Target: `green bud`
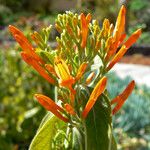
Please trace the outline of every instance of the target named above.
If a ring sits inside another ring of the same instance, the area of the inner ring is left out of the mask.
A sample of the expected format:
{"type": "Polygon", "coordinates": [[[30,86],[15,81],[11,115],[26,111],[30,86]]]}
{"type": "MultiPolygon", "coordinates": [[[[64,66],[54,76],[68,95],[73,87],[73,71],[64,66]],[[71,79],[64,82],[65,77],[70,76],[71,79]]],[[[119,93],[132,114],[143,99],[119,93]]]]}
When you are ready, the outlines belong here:
{"type": "Polygon", "coordinates": [[[75,65],[76,64],[80,63],[79,62],[79,56],[77,54],[74,58],[75,65]]]}

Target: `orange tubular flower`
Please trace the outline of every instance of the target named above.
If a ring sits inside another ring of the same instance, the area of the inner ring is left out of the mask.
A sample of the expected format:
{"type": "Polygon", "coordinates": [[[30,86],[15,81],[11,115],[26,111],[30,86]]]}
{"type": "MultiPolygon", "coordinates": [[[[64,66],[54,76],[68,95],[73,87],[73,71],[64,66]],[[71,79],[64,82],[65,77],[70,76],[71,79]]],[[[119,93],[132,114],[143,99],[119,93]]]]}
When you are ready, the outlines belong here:
{"type": "Polygon", "coordinates": [[[114,57],[110,63],[109,64],[107,68],[107,70],[110,70],[122,57],[125,53],[126,53],[127,49],[125,45],[123,45],[116,55],[114,57]]]}
{"type": "Polygon", "coordinates": [[[61,113],[65,112],[64,111],[61,107],[56,104],[53,100],[46,96],[41,94],[35,94],[35,96],[40,104],[46,109],[49,111],[50,111],[56,116],[65,122],[68,122],[70,120],[68,118],[64,117],[61,113]]]}
{"type": "Polygon", "coordinates": [[[92,108],[98,98],[103,92],[105,89],[107,81],[107,78],[105,77],[103,77],[97,84],[93,90],[85,107],[82,113],[82,117],[85,118],[86,118],[87,115],[92,108]]]}
{"type": "Polygon", "coordinates": [[[127,48],[127,49],[131,47],[137,40],[140,36],[142,32],[142,31],[143,30],[139,29],[135,31],[128,39],[124,44],[127,48]]]}
{"type": "Polygon", "coordinates": [[[56,59],[55,57],[55,67],[54,65],[55,71],[60,80],[59,84],[62,86],[69,87],[71,87],[69,86],[75,83],[75,79],[70,75],[70,73],[69,69],[67,65],[62,59],[57,57],[56,59]]]}
{"type": "Polygon", "coordinates": [[[83,75],[88,65],[88,63],[84,62],[80,65],[80,66],[77,72],[76,79],[77,82],[83,75]]]}
{"type": "Polygon", "coordinates": [[[20,35],[18,36],[22,37],[23,41],[24,41],[29,45],[30,45],[29,41],[27,39],[21,31],[17,28],[11,25],[9,25],[9,29],[13,36],[15,37],[15,35],[20,35]]]}
{"type": "Polygon", "coordinates": [[[111,101],[111,104],[117,103],[113,110],[112,111],[113,116],[115,114],[119,111],[126,100],[132,92],[135,86],[135,82],[133,81],[131,81],[123,92],[116,97],[111,101]]]}
{"type": "Polygon", "coordinates": [[[55,84],[55,80],[48,75],[47,73],[40,65],[34,58],[27,53],[25,52],[21,52],[21,55],[23,59],[26,63],[30,65],[44,78],[50,83],[53,84],[55,84]]]}
{"type": "Polygon", "coordinates": [[[114,40],[118,42],[121,36],[124,32],[125,28],[125,21],[126,9],[124,5],[123,5],[120,10],[118,15],[115,27],[113,35],[113,37],[116,39],[114,40]]]}
{"type": "Polygon", "coordinates": [[[119,47],[122,43],[126,37],[126,36],[125,32],[124,34],[122,34],[119,40],[117,47],[119,47]]]}
{"type": "Polygon", "coordinates": [[[110,70],[119,60],[120,62],[120,60],[126,52],[128,49],[128,47],[129,49],[131,45],[135,43],[140,36],[141,34],[141,29],[138,29],[138,30],[134,32],[124,44],[114,57],[109,64],[107,68],[107,70],[110,70]]]}
{"type": "Polygon", "coordinates": [[[109,33],[110,23],[108,19],[104,19],[103,24],[102,31],[103,29],[102,35],[104,38],[108,38],[107,37],[109,33]]]}
{"type": "Polygon", "coordinates": [[[126,10],[125,6],[122,6],[120,10],[117,18],[116,23],[113,34],[113,42],[110,48],[110,49],[107,54],[107,59],[108,59],[116,52],[117,48],[119,45],[118,43],[120,43],[119,41],[122,35],[123,33],[124,35],[125,25],[125,20],[126,10]]]}
{"type": "Polygon", "coordinates": [[[67,103],[64,105],[64,106],[66,110],[69,114],[74,115],[76,114],[73,107],[67,103]]]}
{"type": "Polygon", "coordinates": [[[34,49],[31,44],[21,31],[15,27],[11,25],[9,25],[9,29],[12,34],[16,40],[20,45],[23,50],[24,51],[29,54],[33,57],[38,61],[43,64],[44,63],[42,59],[35,53],[34,49]]]}
{"type": "Polygon", "coordinates": [[[82,38],[81,47],[84,48],[85,48],[87,40],[88,32],[88,26],[91,20],[91,14],[89,14],[85,17],[86,16],[82,13],[80,16],[81,22],[81,34],[82,38]]]}
{"type": "Polygon", "coordinates": [[[54,74],[56,77],[57,75],[54,68],[51,64],[45,64],[45,68],[50,72],[48,73],[54,74]]]}

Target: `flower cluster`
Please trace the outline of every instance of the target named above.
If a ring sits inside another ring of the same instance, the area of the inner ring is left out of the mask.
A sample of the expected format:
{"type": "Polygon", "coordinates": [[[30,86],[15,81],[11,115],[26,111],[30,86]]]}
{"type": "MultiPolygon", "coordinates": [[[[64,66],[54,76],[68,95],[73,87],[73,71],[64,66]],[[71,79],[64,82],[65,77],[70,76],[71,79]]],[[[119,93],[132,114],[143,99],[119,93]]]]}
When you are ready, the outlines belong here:
{"type": "MultiPolygon", "coordinates": [[[[68,12],[62,15],[58,15],[58,17],[56,20],[55,27],[60,34],[60,37],[56,37],[57,43],[56,49],[54,51],[48,44],[49,33],[52,26],[45,28],[40,32],[35,32],[30,35],[31,39],[36,43],[36,47],[33,47],[31,43],[24,35],[20,30],[10,24],[9,28],[10,32],[11,32],[15,39],[20,45],[22,49],[21,56],[24,61],[29,65],[33,67],[38,73],[50,83],[57,87],[58,96],[55,101],[48,97],[44,95],[40,94],[34,94],[39,103],[46,109],[54,114],[59,118],[65,122],[71,122],[78,119],[85,119],[99,97],[103,94],[105,94],[107,81],[107,77],[105,75],[123,56],[133,43],[134,44],[141,34],[141,29],[139,29],[132,34],[127,40],[125,40],[126,36],[125,31],[125,18],[126,10],[124,6],[122,6],[119,13],[115,26],[106,18],[103,23],[102,28],[100,28],[98,21],[92,19],[91,14],[84,15],[83,13],[79,15],[68,12]],[[89,94],[88,100],[84,100],[84,99],[80,91],[81,91],[91,85],[94,86],[92,92],[86,91],[91,94],[89,94]],[[91,69],[94,63],[94,59],[97,55],[102,63],[100,67],[95,69],[91,69]]],[[[131,93],[135,85],[134,81],[132,81],[125,90],[109,103],[117,105],[112,109],[112,115],[118,112],[128,97],[131,93]]]]}

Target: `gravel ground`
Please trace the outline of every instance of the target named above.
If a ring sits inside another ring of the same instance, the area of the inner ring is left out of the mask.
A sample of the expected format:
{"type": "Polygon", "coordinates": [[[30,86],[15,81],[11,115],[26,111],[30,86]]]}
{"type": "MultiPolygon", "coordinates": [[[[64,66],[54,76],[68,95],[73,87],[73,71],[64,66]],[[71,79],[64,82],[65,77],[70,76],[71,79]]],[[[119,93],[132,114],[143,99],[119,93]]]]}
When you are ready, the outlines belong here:
{"type": "Polygon", "coordinates": [[[133,79],[134,79],[137,84],[144,84],[148,86],[149,88],[150,86],[150,66],[141,65],[129,64],[120,63],[116,64],[113,68],[112,71],[115,71],[118,76],[122,78],[124,78],[128,76],[129,76],[133,79]]]}

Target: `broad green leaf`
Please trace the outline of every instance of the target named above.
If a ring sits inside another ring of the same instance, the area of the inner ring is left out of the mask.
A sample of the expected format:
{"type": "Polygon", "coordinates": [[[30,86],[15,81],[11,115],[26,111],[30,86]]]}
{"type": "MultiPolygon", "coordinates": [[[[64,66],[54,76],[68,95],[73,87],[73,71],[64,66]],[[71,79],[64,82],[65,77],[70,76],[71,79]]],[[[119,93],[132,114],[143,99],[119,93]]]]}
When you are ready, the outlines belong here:
{"type": "Polygon", "coordinates": [[[47,116],[48,117],[47,115],[46,117],[43,121],[38,131],[37,132],[37,133],[32,141],[30,146],[29,149],[30,150],[51,150],[51,146],[53,138],[55,135],[56,131],[55,124],[60,121],[56,116],[52,115],[50,115],[48,120],[47,116]]]}
{"type": "Polygon", "coordinates": [[[101,96],[97,101],[92,109],[88,115],[85,121],[86,125],[87,139],[87,150],[115,150],[117,149],[115,141],[113,136],[112,133],[111,125],[112,121],[111,114],[111,110],[109,104],[109,102],[107,102],[106,98],[101,96]]]}
{"type": "Polygon", "coordinates": [[[47,113],[42,120],[38,129],[37,132],[41,129],[39,128],[42,128],[45,123],[46,122],[54,115],[50,112],[47,112],[47,113]]]}

